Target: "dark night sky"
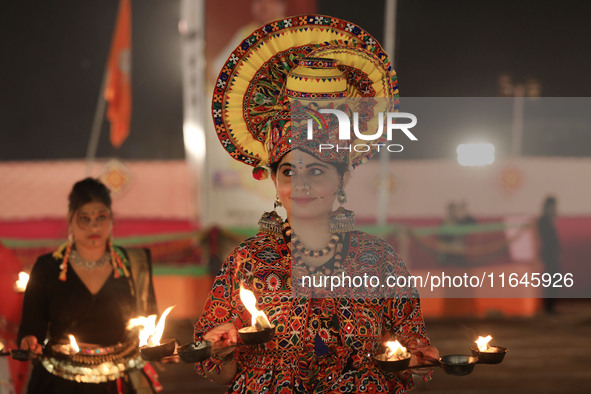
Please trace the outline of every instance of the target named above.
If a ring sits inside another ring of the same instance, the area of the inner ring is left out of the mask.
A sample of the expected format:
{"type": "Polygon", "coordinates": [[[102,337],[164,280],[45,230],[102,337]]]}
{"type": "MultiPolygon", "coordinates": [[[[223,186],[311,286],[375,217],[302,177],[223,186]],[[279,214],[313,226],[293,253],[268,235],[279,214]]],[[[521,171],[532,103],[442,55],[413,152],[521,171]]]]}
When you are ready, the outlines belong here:
{"type": "MultiPolygon", "coordinates": [[[[519,82],[533,76],[541,82],[543,96],[566,97],[591,96],[591,51],[589,47],[591,2],[577,1],[500,0],[492,1],[455,0],[398,0],[397,44],[395,65],[399,76],[401,95],[418,97],[497,96],[497,76],[505,71],[519,82]]],[[[84,158],[117,8],[117,0],[58,0],[60,1],[4,2],[0,6],[0,36],[2,52],[0,63],[0,160],[35,160],[84,158]]],[[[97,157],[117,156],[124,159],[172,159],[185,157],[182,139],[182,109],[180,45],[177,29],[179,0],[135,0],[133,4],[133,87],[134,111],[130,136],[118,152],[108,144],[108,125],[105,121],[97,157]]],[[[383,32],[383,1],[318,0],[318,12],[357,22],[380,40],[383,32]]],[[[571,145],[573,155],[591,155],[589,149],[580,150],[582,145],[591,146],[589,131],[578,131],[563,142],[571,145]]]]}
{"type": "MultiPolygon", "coordinates": [[[[0,125],[3,138],[0,150],[0,160],[29,160],[85,157],[91,128],[117,11],[118,0],[60,0],[50,1],[16,2],[8,6],[3,3],[0,29],[4,50],[0,71],[2,78],[0,93],[0,125]]],[[[121,158],[154,159],[184,158],[182,131],[182,91],[179,36],[177,32],[179,0],[132,0],[132,65],[133,107],[131,134],[119,151],[112,148],[108,141],[108,121],[104,121],[97,157],[117,156],[121,158]]]]}

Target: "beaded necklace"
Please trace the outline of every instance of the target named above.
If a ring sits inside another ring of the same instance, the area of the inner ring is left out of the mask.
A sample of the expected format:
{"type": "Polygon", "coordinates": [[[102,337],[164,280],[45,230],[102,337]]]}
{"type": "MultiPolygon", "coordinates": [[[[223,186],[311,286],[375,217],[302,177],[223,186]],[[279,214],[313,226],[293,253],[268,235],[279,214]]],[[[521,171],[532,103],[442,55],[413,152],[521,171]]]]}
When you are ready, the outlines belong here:
{"type": "Polygon", "coordinates": [[[286,239],[290,237],[289,247],[294,261],[292,268],[296,276],[324,274],[325,275],[330,275],[334,272],[342,268],[342,260],[343,242],[340,234],[331,234],[331,238],[327,246],[320,250],[310,250],[306,248],[292,230],[287,220],[283,225],[284,234],[286,239]],[[329,254],[332,250],[336,250],[334,256],[323,264],[317,267],[311,267],[303,261],[303,256],[314,257],[321,257],[329,254]]]}
{"type": "Polygon", "coordinates": [[[109,252],[105,252],[98,260],[94,261],[86,260],[78,253],[76,249],[72,249],[69,256],[69,262],[76,265],[88,269],[86,270],[91,270],[95,268],[100,268],[104,267],[107,263],[111,261],[111,256],[109,252]]]}
{"type": "Polygon", "coordinates": [[[295,249],[300,253],[306,256],[315,258],[324,256],[330,254],[337,244],[340,238],[337,234],[331,234],[330,240],[326,247],[325,247],[320,250],[311,250],[305,247],[298,238],[295,233],[292,232],[291,239],[292,244],[295,249]]]}

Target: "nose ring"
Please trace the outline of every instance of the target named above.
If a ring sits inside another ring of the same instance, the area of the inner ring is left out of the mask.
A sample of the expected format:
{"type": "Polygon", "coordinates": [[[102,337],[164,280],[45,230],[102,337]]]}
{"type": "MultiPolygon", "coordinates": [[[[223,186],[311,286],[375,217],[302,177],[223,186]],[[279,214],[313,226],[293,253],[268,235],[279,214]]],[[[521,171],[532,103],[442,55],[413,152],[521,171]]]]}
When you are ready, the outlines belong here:
{"type": "Polygon", "coordinates": [[[309,196],[310,196],[310,185],[308,183],[304,183],[304,188],[306,192],[306,195],[309,196]]]}

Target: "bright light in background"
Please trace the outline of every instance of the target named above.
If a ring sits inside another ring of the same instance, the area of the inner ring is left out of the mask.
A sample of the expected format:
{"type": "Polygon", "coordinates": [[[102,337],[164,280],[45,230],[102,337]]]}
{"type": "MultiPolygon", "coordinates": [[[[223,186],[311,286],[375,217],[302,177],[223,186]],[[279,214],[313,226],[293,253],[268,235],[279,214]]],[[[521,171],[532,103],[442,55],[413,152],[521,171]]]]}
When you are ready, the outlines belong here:
{"type": "Polygon", "coordinates": [[[16,292],[21,293],[25,292],[29,279],[29,274],[25,272],[21,271],[18,275],[18,278],[13,287],[16,292]]]}
{"type": "Polygon", "coordinates": [[[457,160],[460,165],[465,166],[484,166],[492,164],[495,159],[495,149],[493,145],[489,143],[474,143],[470,144],[460,144],[457,148],[457,160]]]}
{"type": "Polygon", "coordinates": [[[185,122],[183,129],[184,135],[184,141],[186,150],[191,156],[194,161],[198,163],[203,163],[205,156],[205,137],[204,133],[203,128],[196,125],[192,122],[185,122]]]}

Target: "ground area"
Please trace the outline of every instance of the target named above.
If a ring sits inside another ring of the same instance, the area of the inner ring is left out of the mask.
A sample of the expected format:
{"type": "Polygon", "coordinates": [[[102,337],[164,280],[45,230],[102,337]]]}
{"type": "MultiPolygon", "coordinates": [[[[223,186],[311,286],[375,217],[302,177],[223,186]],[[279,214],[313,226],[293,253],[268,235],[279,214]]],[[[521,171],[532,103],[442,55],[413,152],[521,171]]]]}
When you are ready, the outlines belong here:
{"type": "MultiPolygon", "coordinates": [[[[432,341],[439,349],[442,355],[451,354],[467,354],[475,336],[491,334],[494,338],[493,344],[509,348],[504,362],[497,365],[477,365],[472,374],[465,376],[448,376],[440,369],[434,370],[432,381],[425,384],[418,377],[415,392],[444,393],[543,393],[591,393],[591,300],[561,300],[557,306],[557,313],[553,315],[542,314],[531,318],[504,318],[500,316],[479,320],[463,318],[428,320],[426,324],[432,341]]],[[[191,393],[224,393],[226,388],[205,380],[196,375],[189,364],[169,364],[158,368],[166,393],[186,394],[191,393]]],[[[192,323],[188,321],[178,321],[171,324],[169,334],[175,336],[182,344],[191,341],[192,323]]]]}

